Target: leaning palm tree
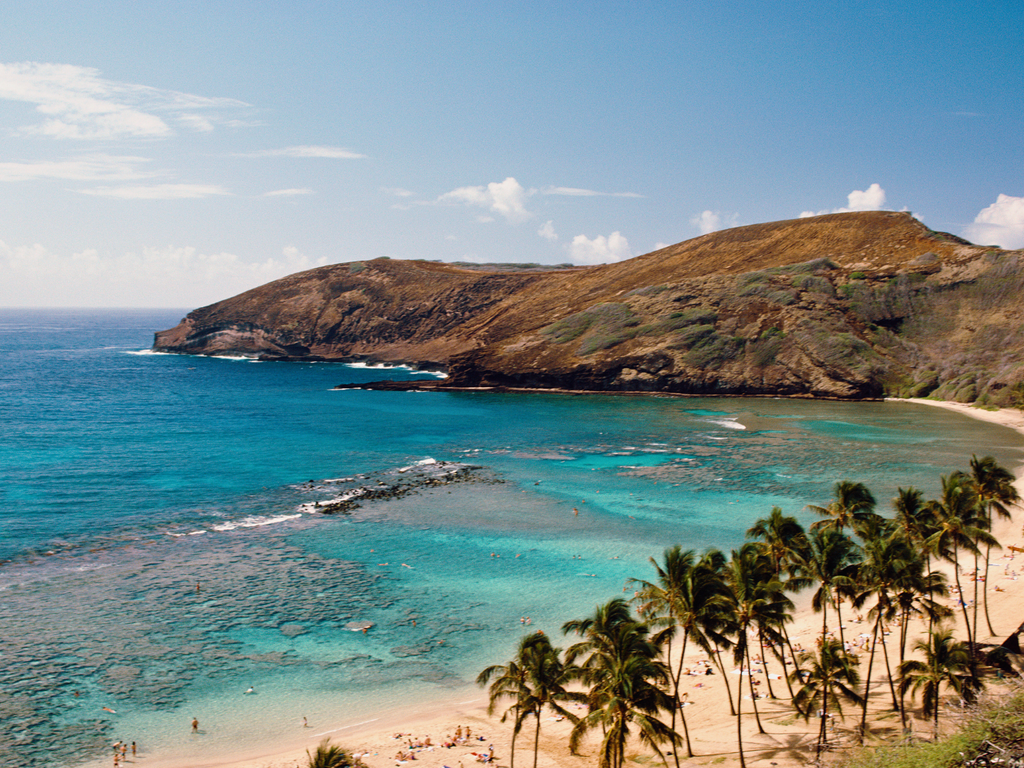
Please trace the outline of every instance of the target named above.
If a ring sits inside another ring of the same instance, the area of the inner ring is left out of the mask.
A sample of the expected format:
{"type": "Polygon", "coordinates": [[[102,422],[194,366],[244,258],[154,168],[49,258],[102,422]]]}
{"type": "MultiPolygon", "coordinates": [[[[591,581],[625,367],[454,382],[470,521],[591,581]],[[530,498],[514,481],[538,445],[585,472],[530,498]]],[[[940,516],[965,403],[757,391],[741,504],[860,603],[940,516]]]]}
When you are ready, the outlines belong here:
{"type": "MultiPolygon", "coordinates": [[[[676,667],[670,670],[675,705],[672,709],[671,728],[676,729],[676,712],[679,711],[684,732],[688,757],[694,756],[680,693],[681,678],[688,644],[692,641],[710,656],[713,652],[711,640],[705,630],[711,620],[727,606],[727,588],[705,559],[697,561],[692,550],[684,550],[678,545],[665,550],[662,565],[650,557],[657,574],[657,581],[630,580],[638,587],[635,600],[638,604],[638,613],[657,630],[651,639],[664,650],[666,664],[672,661],[673,640],[681,633],[681,646],[676,667]]],[[[673,751],[673,757],[678,767],[678,751],[673,751]]]]}
{"type": "Polygon", "coordinates": [[[521,639],[514,657],[503,665],[491,665],[479,673],[476,681],[481,687],[490,684],[488,691],[489,700],[488,714],[493,714],[499,702],[511,698],[514,702],[501,716],[502,723],[511,716],[513,724],[513,730],[510,748],[510,768],[514,768],[514,755],[516,738],[520,732],[526,713],[524,705],[527,696],[532,693],[527,669],[527,656],[533,635],[528,635],[521,639]]]}
{"type": "Polygon", "coordinates": [[[330,739],[325,739],[318,744],[315,754],[311,754],[307,748],[306,752],[308,760],[307,764],[308,768],[358,768],[362,766],[361,762],[341,747],[330,743],[330,739]]]}
{"type": "Polygon", "coordinates": [[[646,624],[632,620],[627,603],[619,597],[597,608],[592,617],[566,622],[562,632],[578,634],[582,639],[566,650],[566,663],[573,664],[579,659],[579,664],[574,669],[576,677],[588,688],[586,698],[590,712],[575,725],[570,734],[570,751],[575,754],[580,742],[588,731],[600,727],[603,734],[598,763],[599,768],[622,768],[625,760],[625,746],[631,735],[630,724],[635,725],[640,739],[654,750],[661,760],[666,760],[660,745],[667,743],[675,747],[681,740],[677,733],[659,719],[660,711],[672,709],[675,701],[662,690],[672,677],[665,664],[658,659],[659,649],[649,638],[646,624]]]}
{"type": "MultiPolygon", "coordinates": [[[[893,526],[878,526],[871,535],[866,537],[863,549],[864,557],[858,568],[858,580],[859,591],[853,602],[854,608],[860,608],[873,599],[874,604],[867,614],[874,619],[872,623],[871,647],[865,681],[860,728],[861,744],[865,736],[868,700],[870,695],[872,669],[882,621],[891,622],[899,615],[899,608],[894,599],[897,586],[903,574],[916,558],[916,554],[901,532],[893,526]]],[[[883,649],[894,711],[900,708],[893,683],[887,645],[883,642],[883,649]]]]}
{"type": "Polygon", "coordinates": [[[820,759],[821,752],[827,742],[827,722],[833,711],[842,718],[841,704],[844,699],[855,704],[861,704],[861,698],[855,689],[859,682],[859,677],[854,660],[844,651],[841,643],[833,639],[825,639],[816,655],[805,651],[800,658],[806,666],[805,670],[798,669],[792,673],[793,682],[801,684],[795,700],[805,719],[809,719],[811,713],[817,711],[821,721],[816,752],[816,764],[820,759]]]}
{"type": "Polygon", "coordinates": [[[575,724],[579,722],[579,718],[560,704],[566,701],[581,701],[586,697],[580,692],[566,690],[573,676],[573,670],[565,665],[561,658],[561,650],[552,646],[549,638],[540,631],[525,639],[520,658],[529,686],[524,689],[522,699],[516,703],[520,706],[520,720],[532,714],[535,719],[534,750],[534,768],[537,768],[542,714],[546,706],[575,724]]]}
{"type": "Polygon", "coordinates": [[[938,737],[940,693],[943,684],[966,700],[972,700],[981,686],[980,680],[971,672],[971,654],[964,643],[953,639],[951,629],[943,629],[931,633],[927,639],[916,643],[915,648],[924,657],[924,661],[914,659],[903,662],[899,669],[901,690],[921,691],[924,717],[933,716],[934,738],[938,737]]]}
{"type": "Polygon", "coordinates": [[[843,641],[840,594],[854,589],[855,583],[856,567],[861,558],[861,549],[846,533],[834,528],[811,530],[809,538],[810,544],[808,557],[801,565],[803,572],[811,579],[819,585],[812,598],[812,606],[815,612],[822,612],[822,637],[828,633],[827,609],[830,604],[836,609],[840,635],[843,641]]]}
{"type": "Polygon", "coordinates": [[[737,716],[737,734],[741,766],[745,766],[742,742],[742,729],[741,724],[743,667],[748,671],[748,684],[759,733],[765,733],[759,717],[752,677],[752,670],[749,638],[752,630],[768,636],[769,641],[775,643],[780,642],[781,638],[776,628],[786,620],[787,599],[782,595],[781,582],[774,578],[771,563],[760,546],[752,541],[733,551],[728,570],[728,583],[732,593],[732,601],[730,621],[734,638],[733,651],[734,660],[740,669],[736,712],[737,716]]]}
{"type": "MultiPolygon", "coordinates": [[[[982,510],[987,521],[986,529],[991,529],[993,513],[1004,520],[1013,518],[1007,507],[1021,499],[1013,484],[1016,478],[1012,473],[999,465],[993,457],[987,456],[980,459],[972,455],[970,463],[970,482],[982,506],[982,510]]],[[[988,572],[992,547],[999,545],[986,543],[984,557],[984,573],[986,577],[983,583],[984,612],[990,635],[994,635],[988,609],[987,598],[988,572]]],[[[975,608],[974,623],[977,627],[977,577],[975,583],[975,608]]]]}
{"type": "Polygon", "coordinates": [[[996,543],[994,539],[986,530],[977,494],[966,476],[960,472],[942,477],[942,493],[940,499],[929,502],[937,520],[935,531],[926,543],[927,547],[952,564],[956,583],[958,600],[961,607],[966,628],[968,645],[973,648],[977,632],[972,630],[972,625],[961,583],[959,557],[962,550],[972,553],[978,552],[978,544],[996,543]]]}

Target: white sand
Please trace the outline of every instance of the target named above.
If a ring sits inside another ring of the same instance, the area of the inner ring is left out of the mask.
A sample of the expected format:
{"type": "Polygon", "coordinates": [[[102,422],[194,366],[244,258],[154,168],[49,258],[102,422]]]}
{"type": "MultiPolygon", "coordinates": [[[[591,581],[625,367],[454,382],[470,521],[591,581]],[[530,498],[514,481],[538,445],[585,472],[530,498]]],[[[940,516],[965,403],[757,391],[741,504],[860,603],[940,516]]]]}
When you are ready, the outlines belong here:
{"type": "MultiPolygon", "coordinates": [[[[482,690],[472,695],[460,694],[429,709],[401,710],[355,726],[322,725],[299,730],[293,742],[276,746],[274,754],[248,754],[241,744],[235,756],[202,762],[141,755],[135,764],[156,768],[294,768],[307,765],[306,748],[313,752],[324,731],[349,750],[365,754],[363,761],[371,768],[392,768],[400,764],[393,757],[409,738],[420,740],[429,735],[435,745],[454,733],[457,726],[470,727],[474,736],[484,735],[484,741],[474,740],[450,749],[436,747],[417,751],[416,760],[405,764],[427,768],[467,768],[477,762],[473,753],[485,753],[493,743],[497,765],[508,766],[511,726],[486,715],[486,696],[482,690]]],[[[782,678],[770,681],[779,699],[759,699],[757,703],[766,734],[758,734],[749,697],[742,702],[742,720],[746,761],[749,766],[800,766],[813,760],[818,724],[797,719],[782,678]]],[[[684,709],[697,758],[686,760],[681,752],[681,764],[738,766],[736,718],[731,717],[722,677],[717,675],[684,678],[691,704],[684,709]]],[[[992,622],[1000,637],[986,637],[984,616],[979,611],[980,642],[1000,642],[1024,621],[1024,556],[1005,549],[994,554],[990,575],[989,605],[992,622]],[[1019,581],[1003,573],[1020,572],[1019,581]]],[[[570,756],[567,745],[570,722],[543,718],[538,764],[544,768],[591,768],[595,765],[599,733],[586,742],[579,757],[570,756]]],[[[893,713],[880,645],[874,662],[869,727],[874,742],[899,735],[899,717],[893,713]]],[[[975,418],[1007,426],[1024,435],[1024,414],[1013,410],[987,411],[960,404],[916,399],[905,402],[941,407],[975,418]]],[[[794,642],[812,649],[822,618],[810,610],[807,594],[798,599],[797,619],[789,630],[794,642]]],[[[1014,521],[996,521],[992,532],[1003,545],[1022,546],[1020,509],[1016,509],[1014,521]]],[[[527,721],[516,745],[516,761],[520,766],[532,766],[534,720],[527,721]]],[[[847,707],[845,720],[837,724],[837,739],[841,747],[854,744],[853,731],[859,720],[859,710],[847,707]]],[[[846,604],[843,615],[847,640],[872,632],[870,622],[855,622],[856,613],[846,604]]],[[[915,734],[928,737],[932,724],[920,718],[920,703],[916,700],[910,706],[915,734]]],[[[897,633],[888,643],[893,667],[898,661],[897,633]]],[[[1024,496],[1024,466],[1016,469],[1018,491],[1024,496]]],[[[645,755],[650,751],[636,743],[628,751],[628,755],[645,755]]],[[[781,666],[772,658],[767,670],[770,675],[781,675],[781,666]]],[[[965,637],[962,616],[956,613],[957,637],[965,637]]],[[[735,698],[738,675],[726,674],[735,698]]],[[[921,625],[915,627],[908,647],[921,636],[921,625]]],[[[973,595],[973,584],[962,576],[965,592],[973,595]]],[[[688,653],[687,665],[694,665],[701,655],[688,653]]],[[[830,628],[839,634],[833,615],[830,611],[830,628]]],[[[867,654],[862,654],[862,674],[866,670],[867,654]]],[[[969,572],[974,565],[965,561],[961,566],[969,572]]],[[[768,687],[762,673],[760,691],[768,687]]]]}

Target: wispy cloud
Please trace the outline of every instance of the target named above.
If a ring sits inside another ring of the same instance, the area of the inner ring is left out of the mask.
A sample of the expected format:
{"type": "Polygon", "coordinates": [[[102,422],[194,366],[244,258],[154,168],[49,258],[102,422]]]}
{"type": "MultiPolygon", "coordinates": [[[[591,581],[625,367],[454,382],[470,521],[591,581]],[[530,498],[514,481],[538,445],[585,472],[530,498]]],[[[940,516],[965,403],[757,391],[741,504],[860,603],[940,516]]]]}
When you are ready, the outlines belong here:
{"type": "Polygon", "coordinates": [[[414,196],[413,192],[403,188],[394,188],[382,187],[381,190],[384,194],[402,198],[406,198],[414,196]]]}
{"type": "Polygon", "coordinates": [[[973,242],[985,245],[991,244],[1010,249],[1024,248],[1024,197],[1015,197],[999,193],[996,202],[982,210],[975,218],[973,223],[964,229],[965,236],[973,242]]]}
{"type": "MultiPolygon", "coordinates": [[[[525,208],[525,199],[537,191],[524,189],[514,177],[508,177],[502,182],[492,182],[485,186],[470,186],[458,188],[441,196],[437,201],[443,203],[457,203],[484,208],[500,215],[510,222],[519,223],[529,219],[534,215],[525,208]]],[[[477,219],[483,221],[493,221],[492,217],[484,216],[477,219]]]]}
{"type": "Polygon", "coordinates": [[[66,160],[19,162],[0,162],[0,181],[14,182],[41,179],[52,179],[86,181],[127,181],[153,177],[158,173],[140,171],[138,166],[148,162],[147,158],[131,156],[117,156],[101,154],[90,154],[66,160]]]}
{"type": "Polygon", "coordinates": [[[249,153],[241,153],[240,156],[247,157],[275,157],[308,158],[349,159],[366,159],[367,156],[345,148],[328,146],[300,145],[282,148],[262,150],[249,153]]]}
{"type": "Polygon", "coordinates": [[[151,200],[189,199],[231,195],[230,191],[219,185],[197,184],[169,184],[125,186],[107,186],[76,190],[83,194],[94,196],[122,199],[151,200]]]}
{"type": "Polygon", "coordinates": [[[92,248],[69,254],[52,253],[42,245],[12,246],[0,241],[0,306],[82,306],[99,306],[118,307],[147,305],[176,307],[201,306],[290,274],[328,263],[325,258],[313,259],[292,246],[285,247],[279,255],[253,264],[232,253],[204,253],[193,247],[168,246],[118,254],[102,253],[92,248]]]}
{"type": "Polygon", "coordinates": [[[574,237],[571,243],[565,246],[573,263],[587,265],[621,261],[632,257],[632,253],[627,239],[616,231],[607,237],[600,235],[591,240],[582,234],[574,237]]]}
{"type": "Polygon", "coordinates": [[[542,194],[547,195],[554,195],[578,197],[594,197],[599,196],[608,197],[631,198],[643,198],[643,195],[632,192],[603,192],[586,189],[567,187],[557,187],[549,186],[541,190],[542,194]]]}
{"type": "Polygon", "coordinates": [[[192,131],[209,131],[220,121],[222,112],[233,112],[250,106],[246,103],[229,98],[213,98],[104,79],[97,69],[72,65],[34,62],[0,64],[0,99],[36,104],[36,112],[44,116],[40,122],[19,127],[16,133],[74,140],[103,140],[133,138],[158,139],[175,135],[175,128],[192,131]]]}
{"type": "Polygon", "coordinates": [[[848,206],[827,210],[823,210],[815,212],[809,211],[802,212],[799,217],[803,218],[834,213],[841,213],[883,210],[886,202],[886,193],[878,183],[873,183],[865,191],[855,190],[848,195],[848,206]]]}
{"type": "Polygon", "coordinates": [[[297,196],[314,194],[314,190],[310,188],[289,188],[270,191],[264,193],[264,197],[293,196],[297,196]]]}

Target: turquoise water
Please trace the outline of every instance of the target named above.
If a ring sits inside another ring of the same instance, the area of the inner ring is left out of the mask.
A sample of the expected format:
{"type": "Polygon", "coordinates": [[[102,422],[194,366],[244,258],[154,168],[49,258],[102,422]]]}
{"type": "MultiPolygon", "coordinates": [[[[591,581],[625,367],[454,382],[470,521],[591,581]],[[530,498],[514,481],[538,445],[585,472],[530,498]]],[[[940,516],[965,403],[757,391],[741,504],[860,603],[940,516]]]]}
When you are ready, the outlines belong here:
{"type": "Polygon", "coordinates": [[[0,765],[79,764],[106,757],[105,745],[117,739],[136,740],[145,754],[209,755],[293,737],[303,716],[316,734],[373,718],[385,708],[462,694],[482,666],[505,659],[523,631],[522,618],[558,637],[560,624],[621,592],[628,577],[648,577],[647,558],[676,542],[695,548],[736,546],[751,523],[775,505],[804,518],[807,503],[826,503],[836,479],[863,480],[884,501],[911,483],[935,494],[941,474],[964,466],[972,453],[992,454],[1010,467],[1020,463],[1019,441],[1013,432],[935,409],[904,404],[577,396],[331,391],[337,383],[429,374],[325,364],[288,364],[147,354],[154,331],[175,325],[183,312],[3,311],[0,318],[0,670],[0,765]],[[329,500],[404,483],[396,498],[365,501],[345,514],[322,514],[329,500]],[[193,715],[202,723],[198,738],[187,733],[193,715]]]}

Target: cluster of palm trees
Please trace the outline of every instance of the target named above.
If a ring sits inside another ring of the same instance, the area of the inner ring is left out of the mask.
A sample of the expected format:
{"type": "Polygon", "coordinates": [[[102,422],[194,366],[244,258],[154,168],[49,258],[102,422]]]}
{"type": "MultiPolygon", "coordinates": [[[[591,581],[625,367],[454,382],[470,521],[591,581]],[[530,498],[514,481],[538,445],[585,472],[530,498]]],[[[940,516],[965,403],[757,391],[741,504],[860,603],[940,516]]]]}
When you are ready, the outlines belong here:
{"type": "MultiPolygon", "coordinates": [[[[572,722],[569,746],[573,754],[587,733],[600,728],[599,768],[623,768],[626,744],[635,735],[664,761],[669,750],[678,767],[680,748],[694,756],[680,683],[688,654],[695,646],[726,681],[725,653],[740,670],[735,695],[727,682],[729,708],[736,721],[740,763],[745,766],[742,721],[745,683],[759,733],[764,733],[752,678],[755,656],[766,661],[772,656],[790,673],[782,676],[792,703],[801,717],[819,717],[817,756],[827,743],[827,724],[848,702],[860,708],[860,738],[864,738],[876,649],[881,646],[891,704],[907,729],[906,694],[921,692],[925,716],[933,716],[937,735],[940,692],[944,685],[968,700],[981,688],[977,662],[978,584],[983,585],[984,616],[989,628],[986,574],[991,550],[998,545],[990,532],[993,515],[1009,517],[1008,506],[1018,500],[1011,474],[991,457],[971,457],[970,470],[943,477],[941,497],[927,501],[917,489],[899,489],[890,519],[877,514],[875,498],[861,482],[837,482],[830,504],[809,509],[822,518],[806,528],[776,507],[747,531],[747,541],[728,556],[714,548],[700,554],[677,545],[666,550],[651,580],[630,580],[635,591],[632,604],[618,597],[597,608],[592,616],[567,622],[561,631],[577,640],[563,652],[541,631],[523,638],[512,661],[481,671],[477,683],[489,686],[491,711],[509,702],[502,718],[513,721],[512,764],[516,737],[530,717],[535,718],[534,763],[536,767],[542,712],[545,706],[572,722]],[[812,607],[822,614],[821,634],[813,651],[795,651],[786,629],[794,611],[790,594],[813,588],[812,607]],[[850,610],[865,612],[871,628],[865,675],[845,638],[842,611],[848,602],[850,610]],[[959,641],[939,624],[954,613],[937,600],[949,594],[945,575],[931,566],[939,560],[951,563],[967,639],[959,641]],[[975,564],[974,597],[970,608],[959,578],[964,556],[975,564]],[[911,648],[917,658],[908,658],[909,626],[914,617],[927,621],[928,635],[911,648]],[[585,704],[581,717],[568,705],[585,704]],[[832,613],[839,634],[828,630],[832,613]]],[[[770,677],[766,676],[767,696],[777,698],[770,677]]]]}

